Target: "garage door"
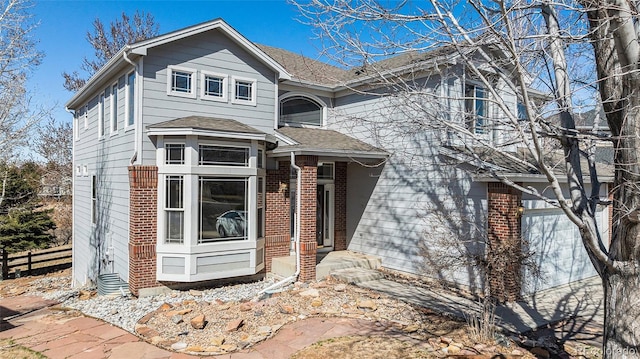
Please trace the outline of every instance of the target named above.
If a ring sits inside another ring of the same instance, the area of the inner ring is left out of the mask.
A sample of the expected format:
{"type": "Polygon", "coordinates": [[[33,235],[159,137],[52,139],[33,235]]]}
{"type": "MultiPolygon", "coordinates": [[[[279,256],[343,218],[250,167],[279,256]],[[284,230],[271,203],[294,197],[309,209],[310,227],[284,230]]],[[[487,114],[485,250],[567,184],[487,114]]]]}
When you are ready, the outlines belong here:
{"type": "MultiPolygon", "coordinates": [[[[530,249],[534,254],[533,259],[540,269],[541,277],[532,280],[530,273],[525,273],[524,293],[529,293],[570,283],[571,282],[597,275],[590,261],[583,246],[578,229],[559,209],[527,209],[522,218],[522,236],[528,241],[530,249]]],[[[597,216],[597,221],[600,229],[603,223],[608,223],[606,216],[608,212],[600,210],[597,216]]]]}

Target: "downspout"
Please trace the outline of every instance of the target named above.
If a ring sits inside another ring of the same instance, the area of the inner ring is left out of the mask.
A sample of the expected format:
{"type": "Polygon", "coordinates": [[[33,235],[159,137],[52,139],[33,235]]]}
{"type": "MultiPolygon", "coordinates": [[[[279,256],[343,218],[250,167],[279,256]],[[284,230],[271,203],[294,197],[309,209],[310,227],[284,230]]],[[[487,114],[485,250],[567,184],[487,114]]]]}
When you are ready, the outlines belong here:
{"type": "MultiPolygon", "coordinates": [[[[138,138],[137,123],[138,122],[134,123],[135,128],[134,133],[135,138],[134,141],[134,151],[130,159],[130,165],[132,165],[136,162],[138,155],[138,138]]],[[[138,65],[130,59],[129,59],[127,55],[128,55],[129,46],[127,45],[124,50],[123,53],[123,60],[127,62],[133,66],[135,70],[136,75],[136,79],[137,81],[138,73],[138,65]]],[[[134,100],[134,104],[138,102],[134,100]]],[[[137,87],[136,89],[136,93],[138,91],[137,87]]],[[[132,95],[135,96],[135,93],[132,95]]]]}
{"type": "Polygon", "coordinates": [[[296,219],[294,236],[296,253],[296,270],[294,274],[264,289],[258,293],[259,295],[279,287],[291,281],[295,281],[300,273],[301,264],[300,249],[300,227],[301,221],[300,217],[301,211],[301,191],[302,183],[301,168],[295,164],[295,155],[292,150],[290,159],[291,165],[296,171],[297,177],[296,200],[296,219]]]}

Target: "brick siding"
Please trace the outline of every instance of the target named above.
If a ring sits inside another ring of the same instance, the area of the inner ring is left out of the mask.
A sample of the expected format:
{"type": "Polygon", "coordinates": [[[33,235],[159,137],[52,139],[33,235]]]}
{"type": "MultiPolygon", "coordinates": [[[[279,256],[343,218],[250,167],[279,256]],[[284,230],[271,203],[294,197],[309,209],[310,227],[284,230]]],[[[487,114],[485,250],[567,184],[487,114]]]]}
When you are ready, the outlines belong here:
{"type": "Polygon", "coordinates": [[[347,215],[346,201],[347,201],[347,162],[335,162],[335,210],[334,239],[334,250],[338,251],[347,249],[346,229],[347,221],[346,219],[347,215]]]}
{"type": "Polygon", "coordinates": [[[316,258],[317,244],[316,240],[317,182],[317,170],[318,156],[297,156],[296,163],[301,169],[301,188],[299,188],[301,200],[300,207],[300,246],[301,264],[299,281],[311,281],[316,279],[316,258]]]}
{"type": "Polygon", "coordinates": [[[522,286],[522,268],[521,264],[522,256],[521,223],[521,217],[518,209],[521,205],[521,192],[501,183],[488,183],[488,244],[487,253],[489,284],[490,295],[501,302],[514,301],[520,298],[522,286]]]}
{"type": "Polygon", "coordinates": [[[129,238],[129,286],[132,293],[138,295],[138,289],[154,287],[159,285],[156,279],[156,255],[157,225],[157,187],[158,181],[157,166],[129,166],[130,199],[129,238]]]}
{"type": "Polygon", "coordinates": [[[267,170],[266,179],[265,236],[265,268],[266,272],[271,272],[273,258],[288,256],[289,254],[291,233],[290,232],[290,190],[289,186],[290,178],[290,166],[288,162],[279,162],[278,169],[271,170],[267,170]]]}

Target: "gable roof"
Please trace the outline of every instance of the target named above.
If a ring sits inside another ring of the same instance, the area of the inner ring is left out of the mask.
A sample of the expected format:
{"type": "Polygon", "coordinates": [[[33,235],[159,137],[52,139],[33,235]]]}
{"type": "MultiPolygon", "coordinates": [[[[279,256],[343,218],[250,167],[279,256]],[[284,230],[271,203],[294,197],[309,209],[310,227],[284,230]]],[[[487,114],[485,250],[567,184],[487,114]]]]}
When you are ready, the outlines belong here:
{"type": "Polygon", "coordinates": [[[382,159],[388,157],[389,154],[385,151],[342,133],[332,130],[313,128],[291,127],[283,127],[276,130],[276,132],[283,141],[289,144],[281,144],[271,152],[273,156],[286,156],[293,152],[300,154],[341,157],[349,157],[372,158],[382,159]]]}
{"type": "Polygon", "coordinates": [[[213,20],[192,26],[128,45],[126,45],[89,79],[83,88],[77,91],[74,95],[65,105],[68,108],[74,108],[80,105],[88,97],[98,90],[115,73],[126,67],[130,67],[134,59],[147,54],[148,49],[159,46],[191,36],[213,30],[218,30],[235,42],[260,61],[277,73],[280,80],[291,79],[291,75],[281,64],[274,60],[258,47],[238,32],[223,20],[219,18],[213,20]]]}

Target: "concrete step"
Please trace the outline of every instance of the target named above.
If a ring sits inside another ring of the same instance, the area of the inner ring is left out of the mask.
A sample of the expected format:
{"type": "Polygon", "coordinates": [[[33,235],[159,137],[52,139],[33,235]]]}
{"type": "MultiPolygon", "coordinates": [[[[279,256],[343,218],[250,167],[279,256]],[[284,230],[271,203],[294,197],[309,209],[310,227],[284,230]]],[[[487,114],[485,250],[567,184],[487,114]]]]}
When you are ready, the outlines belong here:
{"type": "Polygon", "coordinates": [[[369,269],[358,267],[353,268],[341,269],[333,271],[330,275],[337,279],[348,283],[357,285],[361,283],[366,282],[382,279],[384,278],[384,275],[379,271],[375,269],[369,269]]]}
{"type": "MultiPolygon", "coordinates": [[[[321,280],[332,274],[334,271],[351,268],[378,269],[381,265],[381,258],[349,251],[334,251],[326,253],[318,254],[319,262],[316,267],[316,279],[321,280]]],[[[296,258],[294,254],[290,256],[274,258],[272,260],[272,265],[271,274],[277,277],[283,278],[288,277],[294,274],[296,269],[296,258]]]]}

